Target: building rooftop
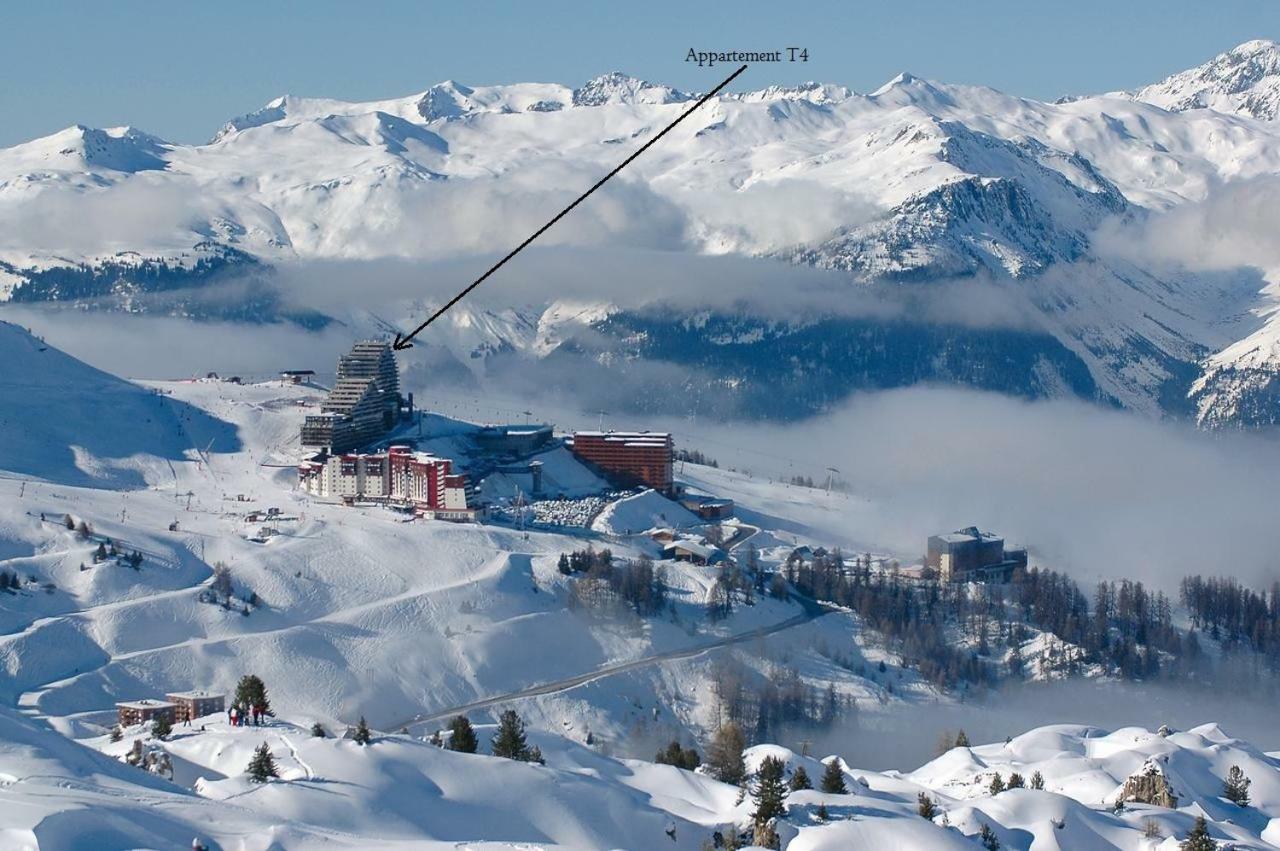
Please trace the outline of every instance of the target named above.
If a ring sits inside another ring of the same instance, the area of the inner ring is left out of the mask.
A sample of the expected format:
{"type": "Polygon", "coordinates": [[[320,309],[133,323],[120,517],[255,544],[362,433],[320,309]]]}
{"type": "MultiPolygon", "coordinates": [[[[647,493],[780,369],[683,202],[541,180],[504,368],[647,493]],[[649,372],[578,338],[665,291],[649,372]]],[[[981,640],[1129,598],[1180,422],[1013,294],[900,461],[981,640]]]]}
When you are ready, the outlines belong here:
{"type": "Polygon", "coordinates": [[[986,542],[990,542],[1003,540],[1002,536],[993,533],[980,531],[977,527],[968,527],[951,533],[935,536],[947,543],[961,543],[980,540],[986,542]]]}
{"type": "Polygon", "coordinates": [[[150,699],[141,699],[134,701],[127,701],[117,702],[116,706],[120,708],[131,709],[136,709],[177,708],[173,702],[150,699]]]}
{"type": "Polygon", "coordinates": [[[684,539],[674,541],[666,546],[663,550],[682,550],[705,560],[710,561],[722,552],[716,547],[704,544],[693,540],[684,539]]]}
{"type": "Polygon", "coordinates": [[[190,690],[192,691],[174,692],[166,693],[166,697],[172,699],[182,699],[187,700],[226,697],[221,693],[213,693],[201,690],[190,690]]]}

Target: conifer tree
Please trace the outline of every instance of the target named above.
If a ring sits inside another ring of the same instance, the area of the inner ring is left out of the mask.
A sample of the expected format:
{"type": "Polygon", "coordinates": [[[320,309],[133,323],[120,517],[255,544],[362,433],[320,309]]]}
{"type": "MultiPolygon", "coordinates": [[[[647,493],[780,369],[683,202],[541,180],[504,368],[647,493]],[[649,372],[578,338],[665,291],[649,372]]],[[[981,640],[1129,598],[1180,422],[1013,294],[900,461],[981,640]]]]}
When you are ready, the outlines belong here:
{"type": "Polygon", "coordinates": [[[989,791],[992,796],[997,795],[1005,790],[1006,786],[1000,774],[998,772],[994,774],[989,786],[989,791]]]}
{"type": "Polygon", "coordinates": [[[752,793],[756,806],[753,816],[758,829],[773,819],[786,814],[785,800],[787,789],[785,783],[785,765],[780,758],[770,756],[762,761],[757,772],[752,793]]]}
{"type": "Polygon", "coordinates": [[[665,748],[657,753],[655,757],[655,763],[670,765],[689,770],[695,770],[700,763],[699,757],[695,749],[682,747],[677,740],[672,740],[665,748]]]}
{"type": "Polygon", "coordinates": [[[846,786],[839,758],[833,758],[826,766],[820,784],[821,791],[830,794],[847,794],[848,790],[846,786]]]}
{"type": "Polygon", "coordinates": [[[114,743],[122,740],[123,736],[123,732],[119,724],[115,724],[110,731],[110,741],[114,743]]]}
{"type": "Polygon", "coordinates": [[[269,748],[266,742],[263,742],[255,751],[247,770],[252,782],[263,783],[269,779],[279,777],[277,766],[269,748]]]}
{"type": "Polygon", "coordinates": [[[931,797],[922,791],[918,793],[917,800],[918,803],[917,808],[918,813],[921,817],[931,821],[936,815],[938,810],[937,805],[931,797]]]}
{"type": "Polygon", "coordinates": [[[1197,815],[1192,829],[1180,844],[1181,851],[1217,851],[1217,844],[1209,834],[1205,817],[1201,815],[1197,815]]]}
{"type": "Polygon", "coordinates": [[[452,718],[449,724],[449,729],[451,733],[447,746],[449,750],[466,753],[476,753],[478,746],[478,738],[467,716],[459,715],[452,718]]]}
{"type": "Polygon", "coordinates": [[[361,716],[354,734],[352,738],[357,744],[366,745],[370,743],[372,738],[371,732],[368,726],[365,717],[361,716]]]}
{"type": "Polygon", "coordinates": [[[498,729],[491,741],[491,752],[495,756],[516,760],[527,760],[529,755],[524,723],[518,714],[512,709],[507,709],[500,715],[498,729]]]}
{"type": "Polygon", "coordinates": [[[1031,777],[1029,785],[1031,789],[1040,790],[1044,790],[1044,780],[1043,776],[1039,770],[1036,770],[1031,777]]]}
{"type": "Polygon", "coordinates": [[[1013,772],[1010,776],[1006,788],[1010,789],[1021,788],[1025,787],[1025,782],[1023,776],[1017,772],[1013,772]]]}
{"type": "Polygon", "coordinates": [[[821,822],[825,822],[829,821],[829,815],[825,803],[820,803],[816,810],[815,815],[821,822]]]}
{"type": "Polygon", "coordinates": [[[741,786],[747,775],[743,755],[745,747],[745,738],[740,727],[732,721],[723,725],[716,732],[707,750],[705,763],[714,777],[723,782],[741,786]]]}
{"type": "Polygon", "coordinates": [[[326,738],[327,734],[324,728],[320,722],[316,720],[313,724],[310,729],[311,736],[317,738],[326,738]]]}
{"type": "Polygon", "coordinates": [[[967,735],[962,728],[958,733],[955,740],[955,747],[970,747],[970,741],[967,735]]]}
{"type": "Polygon", "coordinates": [[[1001,846],[997,836],[989,824],[984,823],[980,835],[980,840],[983,846],[986,851],[999,851],[1001,846]]]}
{"type": "Polygon", "coordinates": [[[1239,766],[1232,765],[1224,782],[1223,791],[1224,797],[1242,807],[1248,806],[1250,799],[1249,788],[1251,781],[1239,766]]]}
{"type": "Polygon", "coordinates": [[[266,714],[271,714],[271,707],[263,680],[253,673],[241,677],[236,687],[233,701],[233,705],[241,707],[241,711],[250,710],[256,706],[260,706],[266,714]]]}
{"type": "Polygon", "coordinates": [[[164,740],[172,731],[172,725],[166,717],[162,716],[157,716],[153,721],[151,728],[151,734],[154,738],[164,740]]]}
{"type": "Polygon", "coordinates": [[[809,777],[803,765],[799,765],[794,770],[789,780],[788,786],[790,791],[798,791],[811,789],[812,785],[809,777]]]}

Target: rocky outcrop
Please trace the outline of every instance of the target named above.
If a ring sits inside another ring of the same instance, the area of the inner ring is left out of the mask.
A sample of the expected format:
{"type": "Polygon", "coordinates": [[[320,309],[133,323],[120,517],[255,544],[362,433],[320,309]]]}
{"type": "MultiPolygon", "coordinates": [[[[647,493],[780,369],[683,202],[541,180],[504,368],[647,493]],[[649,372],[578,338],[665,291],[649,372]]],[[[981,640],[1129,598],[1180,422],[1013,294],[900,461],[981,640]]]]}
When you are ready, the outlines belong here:
{"type": "Polygon", "coordinates": [[[1178,798],[1159,763],[1153,760],[1148,760],[1140,771],[1127,778],[1120,791],[1117,803],[1131,802],[1148,804],[1175,810],[1178,805],[1178,798]]]}

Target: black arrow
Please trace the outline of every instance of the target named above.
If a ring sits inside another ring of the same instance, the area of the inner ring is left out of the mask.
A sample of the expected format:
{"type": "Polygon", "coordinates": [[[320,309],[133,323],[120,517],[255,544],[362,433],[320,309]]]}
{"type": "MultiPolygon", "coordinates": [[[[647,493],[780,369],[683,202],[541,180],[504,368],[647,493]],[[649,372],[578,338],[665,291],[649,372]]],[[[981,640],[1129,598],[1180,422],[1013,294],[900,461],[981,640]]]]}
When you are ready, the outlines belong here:
{"type": "Polygon", "coordinates": [[[396,351],[412,347],[411,340],[556,223],[695,111],[716,95],[749,67],[744,64],[638,149],[560,212],[491,267],[407,335],[397,333],[393,346],[396,351]]]}

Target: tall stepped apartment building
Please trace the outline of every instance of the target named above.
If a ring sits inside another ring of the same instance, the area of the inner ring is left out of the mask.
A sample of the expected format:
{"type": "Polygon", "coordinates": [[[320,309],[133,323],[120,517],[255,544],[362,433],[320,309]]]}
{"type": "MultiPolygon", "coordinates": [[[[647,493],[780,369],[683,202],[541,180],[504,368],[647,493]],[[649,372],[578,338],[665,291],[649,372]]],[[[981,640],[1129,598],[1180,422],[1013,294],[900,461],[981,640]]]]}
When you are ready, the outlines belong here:
{"type": "Polygon", "coordinates": [[[348,353],[341,356],[337,368],[337,380],[321,406],[321,414],[306,417],[300,435],[302,445],[332,453],[344,452],[374,441],[394,426],[400,409],[401,399],[398,371],[391,343],[377,341],[359,341],[348,353]]]}

